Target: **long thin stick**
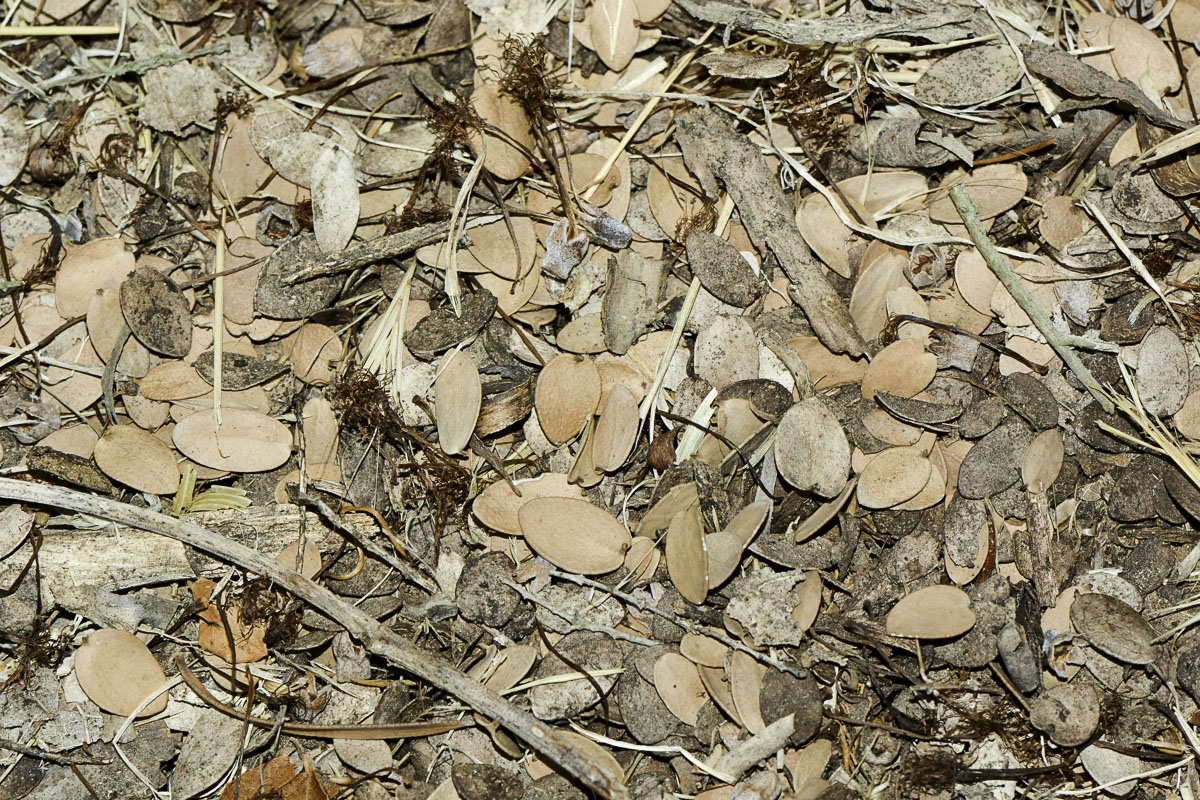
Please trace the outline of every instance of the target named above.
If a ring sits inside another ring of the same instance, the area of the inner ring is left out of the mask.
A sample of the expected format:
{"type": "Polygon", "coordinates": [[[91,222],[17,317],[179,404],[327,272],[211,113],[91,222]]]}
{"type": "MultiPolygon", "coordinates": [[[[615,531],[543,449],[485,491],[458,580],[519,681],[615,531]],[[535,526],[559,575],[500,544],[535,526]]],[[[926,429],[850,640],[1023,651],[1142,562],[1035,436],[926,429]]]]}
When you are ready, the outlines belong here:
{"type": "Polygon", "coordinates": [[[477,712],[500,723],[551,762],[607,800],[629,800],[622,778],[564,741],[554,729],[508,702],[486,687],[457,670],[437,656],[420,649],[361,610],[274,559],[195,524],[119,502],[53,486],[0,478],[0,499],[72,510],[163,535],[184,543],[267,578],[339,623],[368,650],[456,697],[477,712]]]}
{"type": "Polygon", "coordinates": [[[949,195],[968,231],[969,236],[988,266],[1060,358],[1107,413],[1113,413],[1114,406],[1088,368],[1082,362],[1045,311],[1041,309],[1014,272],[991,243],[979,218],[977,207],[962,184],[950,188],[949,195]]]}

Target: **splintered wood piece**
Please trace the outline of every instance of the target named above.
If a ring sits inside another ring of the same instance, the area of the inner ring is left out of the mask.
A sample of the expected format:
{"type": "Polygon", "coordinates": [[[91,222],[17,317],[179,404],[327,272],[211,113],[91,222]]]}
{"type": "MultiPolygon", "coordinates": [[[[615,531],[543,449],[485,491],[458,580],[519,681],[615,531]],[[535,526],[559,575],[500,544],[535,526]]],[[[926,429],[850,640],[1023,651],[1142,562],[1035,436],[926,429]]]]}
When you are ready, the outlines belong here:
{"type": "Polygon", "coordinates": [[[630,533],[612,514],[584,500],[561,497],[538,497],[523,503],[518,512],[518,520],[527,543],[533,551],[561,569],[583,575],[604,574],[621,567],[632,541],[630,533]]]}
{"type": "Polygon", "coordinates": [[[700,711],[709,698],[701,680],[696,664],[677,653],[665,653],[654,664],[654,683],[659,695],[670,711],[686,724],[695,726],[700,711]]]}
{"type": "Polygon", "coordinates": [[[172,433],[172,440],[178,450],[194,461],[208,467],[236,472],[265,472],[283,465],[291,455],[292,436],[287,427],[265,414],[245,409],[223,408],[221,424],[218,429],[212,413],[194,413],[179,422],[172,433]]]}
{"type": "Polygon", "coordinates": [[[481,409],[482,391],[479,373],[472,359],[463,352],[457,350],[452,352],[442,366],[435,382],[435,406],[439,443],[445,453],[452,455],[461,454],[466,447],[474,430],[481,409]]]}
{"type": "Polygon", "coordinates": [[[617,384],[610,391],[602,409],[592,435],[592,457],[595,468],[607,472],[613,472],[620,468],[632,450],[638,431],[638,413],[637,402],[633,395],[625,386],[617,384]]]}
{"type": "Polygon", "coordinates": [[[886,347],[876,355],[867,368],[862,380],[862,397],[872,401],[878,389],[903,398],[911,398],[929,386],[937,370],[937,358],[934,354],[926,352],[921,341],[914,339],[900,339],[886,347]]]}
{"type": "Polygon", "coordinates": [[[953,586],[940,584],[923,588],[902,598],[887,615],[886,628],[888,635],[921,639],[943,639],[958,636],[968,631],[975,624],[976,616],[970,605],[970,598],[963,590],[953,586]]]}
{"type": "Polygon", "coordinates": [[[697,505],[693,505],[674,515],[669,525],[666,540],[666,553],[668,573],[675,587],[686,600],[697,605],[703,603],[709,589],[708,572],[708,557],[706,552],[703,525],[697,505]]]}
{"type": "Polygon", "coordinates": [[[552,444],[562,444],[577,436],[597,408],[601,389],[600,375],[593,361],[585,357],[572,354],[565,354],[552,359],[542,370],[538,376],[534,399],[538,420],[547,438],[552,444]]]}
{"type": "Polygon", "coordinates": [[[472,511],[480,522],[487,527],[505,534],[520,536],[522,532],[518,517],[518,511],[523,504],[538,497],[562,497],[583,500],[585,496],[581,488],[568,482],[567,474],[545,473],[535,478],[514,482],[521,494],[515,495],[506,481],[500,480],[489,485],[473,500],[472,511]]]}
{"type": "MultiPolygon", "coordinates": [[[[132,634],[119,630],[105,628],[90,634],[74,656],[75,671],[78,682],[90,699],[107,712],[122,717],[128,716],[153,692],[165,687],[167,680],[162,668],[143,642],[132,634]]],[[[167,705],[167,694],[163,691],[139,713],[140,718],[163,713],[167,705]]]]}
{"type": "Polygon", "coordinates": [[[178,489],[181,474],[175,455],[166,444],[149,432],[132,425],[115,425],[106,429],[94,446],[94,458],[98,466],[112,479],[142,492],[158,495],[172,494],[178,489]]]}

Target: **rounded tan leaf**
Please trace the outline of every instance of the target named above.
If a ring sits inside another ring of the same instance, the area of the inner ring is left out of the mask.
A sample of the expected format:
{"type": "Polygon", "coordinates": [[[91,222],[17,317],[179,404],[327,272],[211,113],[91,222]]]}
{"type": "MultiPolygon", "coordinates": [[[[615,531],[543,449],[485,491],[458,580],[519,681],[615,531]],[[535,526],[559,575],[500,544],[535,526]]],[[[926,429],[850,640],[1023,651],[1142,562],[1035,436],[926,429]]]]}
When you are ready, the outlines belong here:
{"type": "Polygon", "coordinates": [[[834,354],[823,345],[816,336],[791,338],[787,340],[788,347],[795,351],[807,368],[816,388],[822,390],[860,381],[868,364],[866,359],[854,359],[842,354],[834,354]]]}
{"type": "Polygon", "coordinates": [[[300,541],[298,540],[286,546],[274,558],[290,569],[294,570],[308,578],[313,578],[319,570],[322,564],[322,559],[320,551],[309,539],[304,539],[303,558],[299,557],[300,547],[300,541]]]}
{"type": "Polygon", "coordinates": [[[859,268],[859,275],[855,283],[848,308],[850,314],[864,339],[877,338],[888,322],[886,303],[887,294],[894,289],[910,285],[903,271],[909,262],[909,255],[905,250],[876,241],[868,246],[859,268]]]}
{"type": "Polygon", "coordinates": [[[767,670],[766,666],[745,652],[739,650],[732,652],[728,662],[727,669],[732,699],[744,726],[752,733],[757,733],[766,727],[760,707],[761,690],[767,670]]]}
{"type": "Polygon", "coordinates": [[[168,361],[151,368],[139,383],[139,392],[145,399],[171,401],[194,398],[212,391],[212,386],[203,380],[195,368],[190,364],[179,361],[168,361]]]}
{"type": "Polygon", "coordinates": [[[708,694],[703,685],[696,664],[677,653],[665,653],[654,664],[654,681],[655,687],[666,706],[673,714],[688,725],[695,725],[700,711],[708,699],[708,694]]]}
{"type": "Polygon", "coordinates": [[[301,413],[301,420],[305,451],[306,461],[316,463],[336,462],[338,453],[339,435],[338,423],[331,403],[325,397],[314,397],[306,402],[301,413]]]}
{"type": "Polygon", "coordinates": [[[930,219],[936,222],[961,224],[961,219],[948,194],[948,187],[958,184],[963,185],[978,208],[981,220],[989,220],[1016,206],[1022,199],[1028,186],[1028,179],[1020,165],[1015,163],[1001,163],[982,166],[967,175],[960,171],[954,172],[943,181],[943,186],[929,209],[930,219]]]}
{"type": "Polygon", "coordinates": [[[515,495],[506,481],[500,480],[489,485],[473,501],[472,510],[477,519],[487,527],[505,534],[520,536],[522,531],[518,518],[518,511],[523,504],[538,497],[563,497],[580,500],[584,499],[585,495],[579,486],[569,483],[567,475],[558,473],[545,473],[535,478],[514,482],[522,496],[515,495]]]}
{"type": "Polygon", "coordinates": [[[315,386],[324,386],[331,382],[335,374],[337,363],[343,355],[343,345],[336,332],[327,326],[308,322],[285,340],[286,353],[293,366],[297,378],[303,382],[315,386]]]}
{"type": "Polygon", "coordinates": [[[601,313],[596,312],[578,316],[565,326],[558,334],[555,341],[560,348],[570,353],[585,354],[594,354],[606,351],[601,313]]]}
{"type": "Polygon", "coordinates": [[[595,468],[607,472],[618,470],[631,452],[638,433],[639,423],[637,400],[625,386],[618,384],[609,392],[592,435],[592,457],[595,468]]]}
{"type": "Polygon", "coordinates": [[[888,444],[895,446],[911,446],[919,440],[922,430],[919,428],[900,421],[889,413],[881,409],[877,409],[864,415],[862,422],[867,431],[876,438],[888,444]]]}
{"type": "Polygon", "coordinates": [[[612,71],[624,70],[632,59],[638,42],[638,29],[636,23],[636,7],[632,0],[594,0],[588,16],[590,38],[592,46],[601,61],[612,71]]]}
{"type": "MultiPolygon", "coordinates": [[[[895,506],[894,509],[900,511],[914,511],[927,509],[943,501],[946,495],[945,465],[943,461],[940,465],[930,458],[931,470],[930,477],[926,484],[914,497],[895,506]]],[[[924,449],[919,446],[916,448],[924,453],[924,449]]]]}
{"type": "Polygon", "coordinates": [[[135,268],[135,258],[120,238],[102,237],[90,241],[68,252],[58,269],[55,280],[55,298],[58,312],[65,320],[87,313],[92,296],[99,290],[118,290],[123,281],[135,268]]]}
{"type": "Polygon", "coordinates": [[[1061,431],[1057,428],[1052,428],[1041,433],[1034,439],[1026,450],[1021,465],[1022,482],[1031,491],[1046,491],[1057,477],[1062,466],[1064,455],[1064,444],[1061,431]]]}
{"type": "Polygon", "coordinates": [[[706,537],[705,544],[708,558],[709,588],[716,588],[725,582],[733,573],[740,563],[746,547],[759,531],[770,509],[770,503],[764,500],[747,505],[730,521],[724,530],[716,532],[706,537]]]}
{"type": "Polygon", "coordinates": [[[173,494],[178,488],[181,475],[175,455],[168,446],[152,434],[134,425],[115,425],[106,429],[94,446],[94,459],[101,470],[112,479],[131,487],[138,491],[158,495],[173,494]]]}
{"type": "Polygon", "coordinates": [[[864,467],[856,489],[857,501],[865,508],[877,509],[890,508],[916,496],[929,481],[932,471],[932,464],[920,451],[912,447],[899,447],[885,450],[871,457],[864,467]]]}
{"type": "Polygon", "coordinates": [[[838,186],[847,197],[854,201],[860,202],[867,212],[874,215],[894,210],[916,210],[922,206],[928,189],[926,176],[918,172],[906,170],[899,170],[892,172],[873,172],[839,181],[838,186]]]}
{"type": "Polygon", "coordinates": [[[1183,405],[1175,414],[1172,419],[1177,430],[1181,435],[1191,439],[1200,439],[1200,391],[1193,391],[1186,397],[1183,405]]]}
{"type": "Polygon", "coordinates": [[[938,584],[924,588],[902,598],[886,616],[886,630],[889,635],[909,638],[928,639],[951,638],[967,632],[975,624],[976,616],[970,606],[970,598],[964,591],[954,586],[938,584]]]}
{"type": "MultiPolygon", "coordinates": [[[[795,215],[797,225],[806,243],[829,268],[844,278],[851,277],[848,246],[855,234],[843,222],[825,195],[815,191],[803,200],[795,215]]],[[[851,199],[852,204],[860,219],[867,223],[867,227],[876,228],[874,220],[868,211],[851,199]]],[[[843,211],[849,218],[854,219],[854,214],[843,211]]]]}
{"type": "Polygon", "coordinates": [[[921,342],[914,339],[899,339],[881,350],[870,363],[862,379],[862,396],[868,400],[873,400],[878,389],[900,397],[910,398],[928,387],[937,371],[937,358],[934,354],[926,352],[921,342]]]}
{"type": "Polygon", "coordinates": [[[850,465],[850,447],[840,423],[820,399],[813,397],[793,405],[781,419],[776,433],[775,456],[780,475],[792,486],[802,491],[812,491],[824,497],[835,497],[843,488],[848,478],[850,465]]]}
{"type": "Polygon", "coordinates": [[[813,624],[819,611],[822,598],[822,584],[820,574],[816,571],[808,571],[803,579],[796,587],[794,591],[797,598],[797,603],[791,611],[791,617],[802,630],[806,631],[813,624]]]}
{"type": "Polygon", "coordinates": [[[620,567],[632,542],[631,534],[612,514],[584,500],[560,497],[538,497],[523,503],[518,512],[518,519],[526,542],[533,551],[561,569],[584,575],[608,573],[620,567]]]}
{"type": "Polygon", "coordinates": [[[484,160],[485,167],[495,176],[506,181],[517,180],[529,170],[530,163],[523,152],[508,142],[514,141],[530,151],[535,147],[531,124],[519,102],[508,94],[502,93],[496,84],[486,83],[476,87],[471,98],[471,104],[483,120],[509,136],[503,137],[490,133],[472,134],[471,143],[476,153],[485,153],[484,160]],[[486,151],[481,138],[486,139],[486,151]]]}
{"type": "Polygon", "coordinates": [[[453,455],[461,453],[466,447],[474,430],[481,409],[482,391],[478,370],[470,357],[457,349],[450,354],[435,382],[435,407],[440,445],[445,453],[453,455]]]}
{"type": "Polygon", "coordinates": [[[698,502],[698,488],[695,482],[689,481],[672,487],[649,508],[638,524],[637,531],[641,536],[652,536],[669,525],[676,515],[694,505],[698,502]]]}
{"type": "Polygon", "coordinates": [[[266,472],[282,465],[290,458],[292,442],[291,432],[279,421],[259,412],[225,407],[222,411],[222,423],[218,431],[211,412],[194,413],[177,423],[171,438],[178,450],[189,458],[204,466],[236,472],[266,472]]]}
{"type": "Polygon", "coordinates": [[[684,633],[680,643],[680,653],[695,664],[712,668],[723,668],[730,649],[727,645],[710,636],[692,633],[684,633]]]}
{"type": "Polygon", "coordinates": [[[625,568],[632,573],[632,585],[636,586],[647,582],[655,573],[661,560],[662,553],[656,546],[655,540],[645,537],[638,536],[633,538],[631,545],[625,556],[625,568]]]}
{"type": "Polygon", "coordinates": [[[538,375],[534,404],[541,427],[548,440],[555,444],[562,444],[577,436],[597,408],[601,389],[600,375],[594,363],[589,359],[580,355],[565,354],[552,359],[538,375]]]}
{"type": "Polygon", "coordinates": [[[1126,78],[1143,89],[1149,97],[1156,101],[1180,86],[1181,76],[1170,48],[1153,32],[1140,23],[1120,16],[1113,21],[1109,33],[1110,40],[1114,46],[1111,54],[1114,66],[1119,77],[1126,78]]]}
{"type": "MultiPolygon", "coordinates": [[[[128,716],[153,692],[166,684],[166,676],[156,660],[142,641],[132,634],[117,629],[101,629],[89,635],[82,646],[75,653],[74,661],[77,681],[90,699],[107,712],[122,717],[128,716]]],[[[144,717],[162,713],[167,707],[167,694],[163,691],[138,715],[144,717]]]]}
{"type": "Polygon", "coordinates": [[[67,426],[55,431],[38,442],[39,446],[46,446],[64,453],[76,455],[85,458],[91,458],[99,435],[88,425],[80,423],[75,425],[67,426]]]}
{"type": "Polygon", "coordinates": [[[993,316],[991,304],[992,295],[999,281],[995,274],[988,268],[982,256],[974,248],[962,251],[956,260],[954,272],[955,284],[961,296],[971,308],[989,318],[993,316]]]}
{"type": "Polygon", "coordinates": [[[697,505],[692,505],[686,510],[678,513],[671,519],[666,538],[666,553],[668,573],[675,587],[686,600],[698,605],[703,603],[709,589],[708,574],[708,561],[705,545],[703,525],[697,505]]]}

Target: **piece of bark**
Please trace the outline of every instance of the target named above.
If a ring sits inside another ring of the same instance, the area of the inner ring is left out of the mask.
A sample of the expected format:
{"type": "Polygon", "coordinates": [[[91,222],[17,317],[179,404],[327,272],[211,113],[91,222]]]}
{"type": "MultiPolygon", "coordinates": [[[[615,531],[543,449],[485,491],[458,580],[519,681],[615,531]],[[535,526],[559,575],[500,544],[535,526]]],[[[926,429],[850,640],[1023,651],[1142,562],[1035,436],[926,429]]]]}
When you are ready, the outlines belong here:
{"type": "Polygon", "coordinates": [[[848,14],[835,18],[779,20],[764,12],[746,6],[712,0],[705,2],[679,0],[679,4],[694,17],[708,23],[725,26],[724,40],[727,47],[732,31],[742,30],[764,35],[790,44],[804,46],[861,41],[872,38],[902,32],[906,35],[938,42],[951,41],[968,33],[969,14],[964,11],[944,10],[921,14],[887,14],[871,12],[848,14]]]}
{"type": "Polygon", "coordinates": [[[811,323],[816,334],[832,352],[858,356],[864,353],[864,343],[844,303],[826,279],[820,266],[803,240],[794,220],[794,215],[776,179],[759,150],[748,138],[737,133],[726,118],[714,111],[698,109],[677,118],[677,136],[687,165],[710,198],[718,195],[718,180],[732,197],[748,234],[762,256],[773,252],[792,284],[792,293],[811,323]]]}

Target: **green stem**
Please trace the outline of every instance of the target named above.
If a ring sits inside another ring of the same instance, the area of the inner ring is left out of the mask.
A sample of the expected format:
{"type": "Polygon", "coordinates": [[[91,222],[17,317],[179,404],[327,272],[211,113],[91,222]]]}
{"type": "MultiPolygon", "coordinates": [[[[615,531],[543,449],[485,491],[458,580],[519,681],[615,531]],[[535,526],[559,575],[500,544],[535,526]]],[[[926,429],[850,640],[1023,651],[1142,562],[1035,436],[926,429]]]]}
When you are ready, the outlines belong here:
{"type": "Polygon", "coordinates": [[[1111,414],[1115,410],[1113,404],[1104,394],[1099,384],[1071,347],[1067,336],[1054,326],[1049,316],[1040,307],[1005,260],[988,239],[985,229],[978,215],[978,209],[962,184],[950,188],[949,195],[966,227],[970,238],[991,270],[1026,314],[1051,347],[1105,411],[1111,414]]]}

